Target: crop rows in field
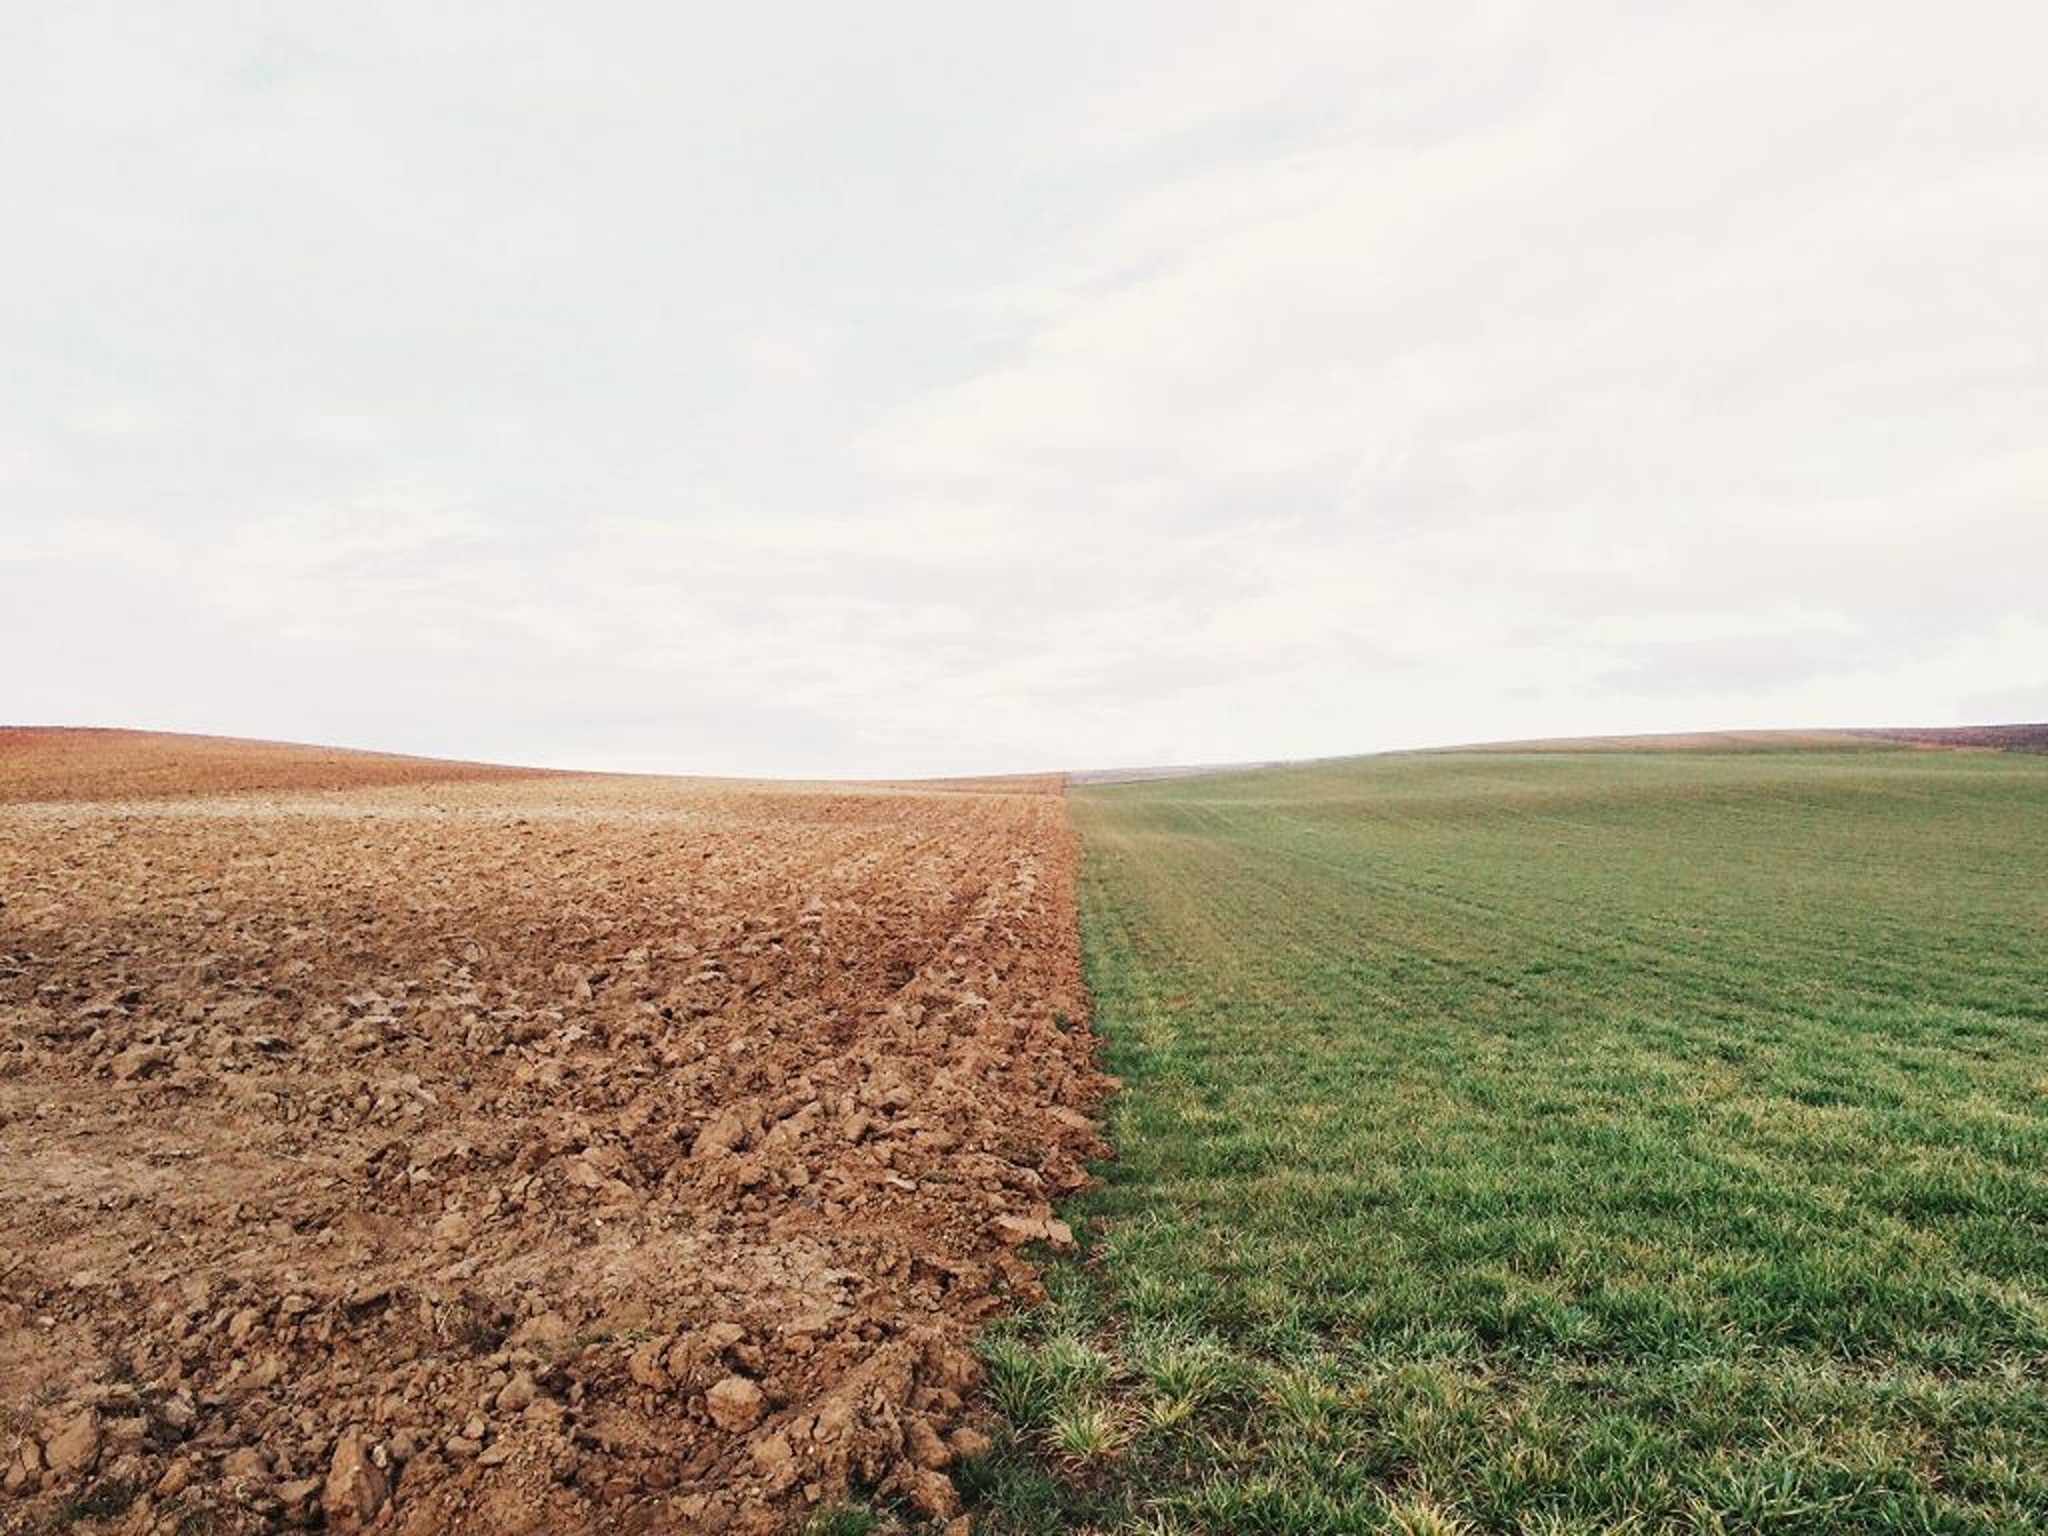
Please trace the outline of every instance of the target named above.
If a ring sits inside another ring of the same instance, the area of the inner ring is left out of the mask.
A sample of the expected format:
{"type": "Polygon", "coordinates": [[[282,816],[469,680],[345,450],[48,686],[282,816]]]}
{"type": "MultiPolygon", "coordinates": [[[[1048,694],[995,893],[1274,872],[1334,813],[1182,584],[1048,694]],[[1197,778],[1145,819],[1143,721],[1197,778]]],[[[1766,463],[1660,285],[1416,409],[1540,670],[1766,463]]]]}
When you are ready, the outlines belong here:
{"type": "Polygon", "coordinates": [[[1088,1526],[1215,1531],[2039,1531],[2048,1525],[2048,766],[2034,757],[1853,748],[1415,756],[1078,792],[1084,943],[1097,1020],[1125,1089],[1109,1121],[1120,1162],[1079,1206],[1094,1237],[1091,1262],[1055,1276],[1054,1305],[1001,1331],[990,1348],[991,1388],[1011,1427],[977,1483],[996,1531],[1088,1526]]]}

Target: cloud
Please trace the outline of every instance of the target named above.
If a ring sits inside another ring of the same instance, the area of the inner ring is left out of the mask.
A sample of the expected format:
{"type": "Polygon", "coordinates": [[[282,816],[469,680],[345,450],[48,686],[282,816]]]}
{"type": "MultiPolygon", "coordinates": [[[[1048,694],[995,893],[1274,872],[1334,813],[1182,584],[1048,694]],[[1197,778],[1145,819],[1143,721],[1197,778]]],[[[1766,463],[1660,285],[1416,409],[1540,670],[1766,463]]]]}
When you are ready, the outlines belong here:
{"type": "Polygon", "coordinates": [[[53,660],[0,680],[0,717],[164,724],[546,761],[735,772],[896,773],[1332,752],[1491,736],[1854,720],[1954,720],[2039,691],[2048,379],[2048,117],[2028,65],[2048,25],[2029,7],[1787,6],[1373,6],[1035,8],[1028,17],[960,8],[851,20],[825,7],[727,17],[623,5],[592,14],[370,7],[356,24],[199,11],[153,30],[95,6],[20,7],[0,55],[0,239],[28,302],[1,320],[0,643],[53,660]]]}

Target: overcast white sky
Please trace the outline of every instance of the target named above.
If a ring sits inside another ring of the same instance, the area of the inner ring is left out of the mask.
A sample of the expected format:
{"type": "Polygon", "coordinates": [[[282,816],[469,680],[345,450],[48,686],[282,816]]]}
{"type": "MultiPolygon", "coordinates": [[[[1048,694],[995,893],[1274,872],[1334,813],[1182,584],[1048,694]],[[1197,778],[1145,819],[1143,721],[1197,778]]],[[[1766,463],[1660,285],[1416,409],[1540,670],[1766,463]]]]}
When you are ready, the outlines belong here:
{"type": "Polygon", "coordinates": [[[773,774],[898,774],[1285,756],[1584,731],[2048,719],[2048,9],[2039,0],[1254,4],[230,5],[11,1],[0,23],[0,721],[147,725],[568,765],[773,774]]]}

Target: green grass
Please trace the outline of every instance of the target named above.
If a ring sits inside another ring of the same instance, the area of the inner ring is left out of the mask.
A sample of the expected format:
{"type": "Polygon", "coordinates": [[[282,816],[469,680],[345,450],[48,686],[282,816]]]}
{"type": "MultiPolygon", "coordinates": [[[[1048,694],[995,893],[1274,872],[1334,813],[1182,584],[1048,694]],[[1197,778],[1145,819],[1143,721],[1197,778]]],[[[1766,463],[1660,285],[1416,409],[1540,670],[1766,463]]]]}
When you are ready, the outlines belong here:
{"type": "Polygon", "coordinates": [[[1081,1204],[1089,1250],[1052,1274],[1050,1303],[989,1339],[992,1391],[1006,1423],[996,1453],[966,1473],[983,1529],[1263,1532],[2035,1532],[2048,1528],[2048,759],[1878,750],[1700,754],[1417,756],[1079,792],[1085,958],[1111,1066],[1126,1082],[1109,1122],[1120,1157],[1081,1204]]]}

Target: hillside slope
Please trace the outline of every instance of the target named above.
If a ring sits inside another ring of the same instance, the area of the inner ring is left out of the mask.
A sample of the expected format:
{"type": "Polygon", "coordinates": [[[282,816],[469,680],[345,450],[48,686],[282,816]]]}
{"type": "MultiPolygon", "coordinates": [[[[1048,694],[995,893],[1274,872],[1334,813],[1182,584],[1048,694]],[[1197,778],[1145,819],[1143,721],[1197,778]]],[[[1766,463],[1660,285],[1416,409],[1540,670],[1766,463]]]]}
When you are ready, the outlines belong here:
{"type": "Polygon", "coordinates": [[[0,802],[143,800],[257,792],[303,793],[391,786],[507,780],[540,776],[546,771],[288,743],[116,729],[0,726],[0,802]]]}

